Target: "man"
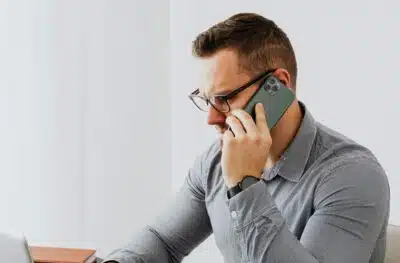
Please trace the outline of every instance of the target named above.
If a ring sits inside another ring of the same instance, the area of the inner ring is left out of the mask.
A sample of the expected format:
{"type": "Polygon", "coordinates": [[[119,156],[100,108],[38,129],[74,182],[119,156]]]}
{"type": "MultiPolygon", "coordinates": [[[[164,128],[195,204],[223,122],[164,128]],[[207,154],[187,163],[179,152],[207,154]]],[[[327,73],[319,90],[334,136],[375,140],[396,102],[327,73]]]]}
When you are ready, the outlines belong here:
{"type": "Polygon", "coordinates": [[[295,92],[297,69],[295,55],[288,37],[274,22],[256,14],[243,13],[232,16],[200,34],[193,43],[193,52],[206,69],[204,85],[189,96],[198,108],[208,112],[208,124],[216,127],[222,138],[216,142],[196,160],[172,206],[153,224],[149,226],[127,246],[112,253],[106,261],[123,263],[144,262],[180,262],[213,232],[218,247],[227,263],[247,262],[323,263],[379,263],[384,261],[386,232],[389,210],[389,186],[385,172],[373,154],[366,148],[317,122],[303,103],[296,99],[273,129],[269,130],[262,106],[257,104],[255,121],[242,109],[263,80],[253,81],[265,73],[274,74],[283,84],[295,92]],[[245,179],[246,183],[236,192],[229,191],[245,179]]]}

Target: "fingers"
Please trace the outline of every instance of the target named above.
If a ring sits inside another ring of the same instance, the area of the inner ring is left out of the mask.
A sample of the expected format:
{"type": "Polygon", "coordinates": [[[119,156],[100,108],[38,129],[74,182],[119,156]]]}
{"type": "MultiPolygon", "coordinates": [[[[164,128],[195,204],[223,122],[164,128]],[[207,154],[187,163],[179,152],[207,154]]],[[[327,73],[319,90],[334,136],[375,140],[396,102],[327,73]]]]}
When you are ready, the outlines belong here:
{"type": "Polygon", "coordinates": [[[256,116],[255,122],[253,119],[248,113],[243,110],[233,110],[232,113],[233,116],[229,116],[226,120],[226,122],[232,130],[235,137],[241,136],[246,134],[251,135],[255,135],[259,133],[264,134],[269,134],[269,130],[268,125],[265,114],[263,105],[261,103],[257,103],[255,108],[256,116]]]}
{"type": "Polygon", "coordinates": [[[256,114],[256,124],[258,131],[262,133],[262,134],[266,134],[269,133],[269,130],[266,118],[264,109],[263,104],[257,102],[255,110],[256,114]]]}
{"type": "Polygon", "coordinates": [[[257,127],[254,121],[250,115],[246,112],[243,110],[233,110],[232,113],[241,123],[245,131],[244,132],[250,135],[253,135],[257,133],[257,127]]]}
{"type": "Polygon", "coordinates": [[[245,132],[241,123],[239,119],[234,116],[228,116],[226,120],[226,122],[232,131],[234,136],[237,137],[242,136],[246,133],[245,132]]]}
{"type": "Polygon", "coordinates": [[[229,130],[226,130],[223,135],[223,139],[224,145],[228,144],[234,137],[233,133],[229,130]]]}

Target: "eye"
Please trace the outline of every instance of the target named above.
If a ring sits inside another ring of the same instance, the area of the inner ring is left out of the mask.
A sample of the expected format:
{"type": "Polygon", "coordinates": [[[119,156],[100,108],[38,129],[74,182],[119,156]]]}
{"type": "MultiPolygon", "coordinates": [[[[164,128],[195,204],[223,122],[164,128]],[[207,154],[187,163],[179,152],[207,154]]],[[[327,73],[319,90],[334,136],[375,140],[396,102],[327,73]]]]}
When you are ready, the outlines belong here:
{"type": "Polygon", "coordinates": [[[218,96],[220,97],[215,97],[215,100],[221,102],[225,102],[226,100],[226,98],[222,96],[218,96]]]}
{"type": "Polygon", "coordinates": [[[212,97],[211,99],[213,103],[218,104],[223,104],[227,102],[227,101],[226,97],[222,96],[215,96],[217,97],[212,97]]]}

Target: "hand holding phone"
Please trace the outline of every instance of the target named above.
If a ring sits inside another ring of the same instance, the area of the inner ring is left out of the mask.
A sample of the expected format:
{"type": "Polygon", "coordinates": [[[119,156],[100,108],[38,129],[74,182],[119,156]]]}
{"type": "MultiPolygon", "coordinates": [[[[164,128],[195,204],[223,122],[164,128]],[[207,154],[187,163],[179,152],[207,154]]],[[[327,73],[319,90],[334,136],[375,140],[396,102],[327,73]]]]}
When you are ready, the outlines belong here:
{"type": "Polygon", "coordinates": [[[261,177],[263,168],[266,163],[272,143],[272,139],[269,130],[273,128],[294,101],[295,97],[294,93],[280,82],[275,76],[270,75],[261,83],[260,87],[250,99],[243,110],[232,110],[232,116],[228,117],[226,121],[229,126],[229,131],[225,132],[223,137],[222,160],[222,170],[225,181],[228,187],[233,187],[246,176],[250,176],[261,177]]]}
{"type": "Polygon", "coordinates": [[[269,154],[269,150],[272,144],[272,140],[267,126],[267,122],[262,104],[260,102],[255,109],[255,115],[256,121],[253,121],[251,116],[242,110],[232,110],[232,116],[228,117],[226,121],[231,130],[224,133],[223,138],[221,162],[222,166],[222,172],[226,184],[229,188],[234,186],[246,176],[261,177],[263,168],[265,165],[269,154]]]}

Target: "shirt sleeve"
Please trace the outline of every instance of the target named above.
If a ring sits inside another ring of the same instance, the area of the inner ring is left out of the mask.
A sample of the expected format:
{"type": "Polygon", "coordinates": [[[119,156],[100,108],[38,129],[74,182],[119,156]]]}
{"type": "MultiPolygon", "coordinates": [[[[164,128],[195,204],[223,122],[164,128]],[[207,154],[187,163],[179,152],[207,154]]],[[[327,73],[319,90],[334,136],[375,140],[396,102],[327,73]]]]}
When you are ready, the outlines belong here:
{"type": "Polygon", "coordinates": [[[194,166],[189,172],[183,185],[170,205],[166,207],[165,212],[160,214],[154,222],[138,233],[130,243],[124,247],[116,250],[107,257],[104,262],[133,263],[162,263],[181,262],[188,254],[211,234],[212,230],[205,204],[205,196],[204,189],[201,182],[201,176],[203,176],[202,162],[199,157],[194,166]]]}
{"type": "Polygon", "coordinates": [[[389,188],[386,175],[381,167],[372,161],[366,160],[352,161],[338,165],[325,176],[321,180],[315,190],[314,203],[314,212],[307,222],[306,226],[299,241],[291,232],[285,224],[285,220],[281,215],[267,189],[265,180],[255,184],[231,198],[228,204],[235,229],[241,238],[239,241],[242,252],[242,262],[261,263],[274,263],[278,262],[293,263],[315,263],[319,262],[330,263],[346,262],[359,263],[368,263],[373,253],[375,245],[382,229],[387,221],[389,210],[389,188]]]}

